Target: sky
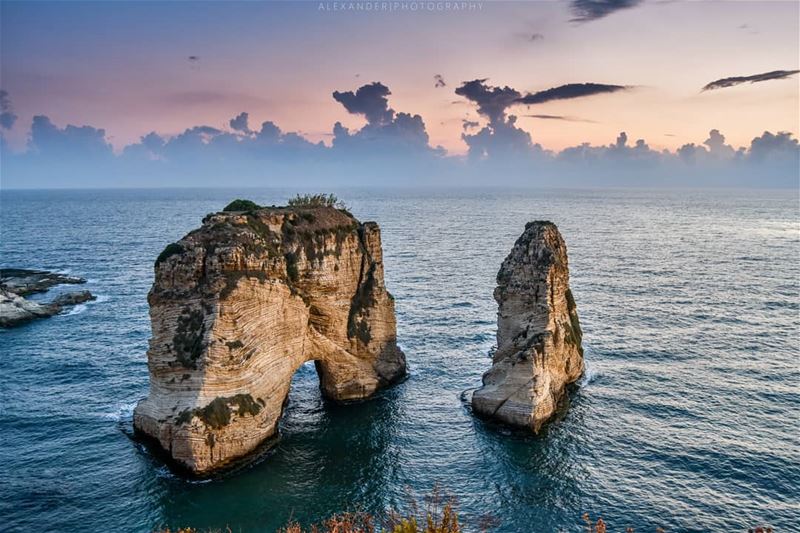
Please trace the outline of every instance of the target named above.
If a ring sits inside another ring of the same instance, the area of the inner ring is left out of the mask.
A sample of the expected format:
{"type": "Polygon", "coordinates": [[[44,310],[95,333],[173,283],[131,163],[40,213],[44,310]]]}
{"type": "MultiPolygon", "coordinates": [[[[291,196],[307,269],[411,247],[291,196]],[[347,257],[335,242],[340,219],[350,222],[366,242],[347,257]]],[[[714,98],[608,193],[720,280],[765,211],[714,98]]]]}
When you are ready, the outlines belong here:
{"type": "Polygon", "coordinates": [[[284,132],[295,132],[311,142],[332,146],[336,122],[354,133],[369,123],[364,113],[351,111],[333,96],[334,90],[343,93],[377,82],[386,87],[389,109],[420,116],[430,145],[450,157],[470,153],[470,136],[493,121],[480,110],[479,102],[455,91],[467,82],[481,79],[484,87],[509,87],[523,96],[570,84],[597,84],[619,89],[528,105],[514,100],[502,113],[515,116],[513,127],[529,134],[532,144],[556,152],[583,144],[612,145],[622,131],[631,139],[645,139],[650,149],[675,151],[688,143],[702,144],[712,130],[720,130],[732,148],[745,147],[766,131],[798,137],[800,109],[797,70],[800,66],[800,3],[793,1],[756,1],[575,0],[520,2],[114,2],[0,1],[0,87],[4,94],[3,110],[18,118],[2,132],[6,151],[17,154],[30,149],[33,116],[45,116],[59,128],[70,125],[99,127],[117,155],[152,131],[167,139],[197,125],[231,132],[230,119],[245,111],[254,132],[263,121],[271,121],[284,132]],[[744,80],[702,90],[717,80],[777,72],[783,73],[758,81],[744,80]]]}

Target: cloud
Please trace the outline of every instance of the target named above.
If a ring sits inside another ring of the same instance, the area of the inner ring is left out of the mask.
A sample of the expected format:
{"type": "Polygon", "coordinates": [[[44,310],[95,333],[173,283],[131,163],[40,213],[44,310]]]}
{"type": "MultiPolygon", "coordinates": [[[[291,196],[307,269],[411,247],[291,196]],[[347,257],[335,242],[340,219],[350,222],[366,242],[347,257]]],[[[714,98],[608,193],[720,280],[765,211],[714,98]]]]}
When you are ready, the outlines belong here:
{"type": "Polygon", "coordinates": [[[719,158],[728,158],[733,157],[736,151],[733,147],[725,143],[725,136],[721,134],[719,130],[713,128],[709,133],[709,138],[704,141],[704,145],[708,147],[710,155],[719,158]]]}
{"type": "Polygon", "coordinates": [[[474,159],[490,159],[501,160],[511,158],[516,159],[530,157],[541,151],[541,147],[533,144],[530,134],[526,131],[516,126],[517,117],[511,114],[507,119],[495,121],[489,124],[473,135],[462,133],[462,138],[469,147],[469,156],[474,159]]]}
{"type": "Polygon", "coordinates": [[[769,72],[747,76],[741,76],[724,78],[713,81],[705,85],[700,91],[715,90],[734,86],[745,83],[754,83],[772,80],[785,79],[798,73],[800,70],[778,70],[769,72]]]}
{"type": "MultiPolygon", "coordinates": [[[[653,150],[645,139],[631,140],[625,131],[605,146],[583,143],[554,152],[539,146],[531,132],[519,127],[516,115],[507,113],[511,106],[521,104],[522,95],[512,88],[487,86],[485,78],[463,83],[456,91],[479,109],[480,121],[461,115],[462,137],[468,148],[468,156],[448,156],[442,148],[432,146],[421,115],[393,110],[388,99],[389,88],[377,82],[334,96],[348,111],[369,117],[361,129],[348,129],[338,122],[332,127],[332,145],[310,142],[302,133],[282,131],[277,124],[265,120],[258,130],[250,129],[248,112],[241,112],[229,121],[230,130],[204,125],[191,126],[176,136],[150,132],[115,156],[103,129],[90,126],[58,126],[42,114],[33,118],[27,150],[18,154],[2,142],[4,187],[92,186],[219,185],[219,176],[230,176],[230,185],[308,186],[322,184],[333,186],[376,184],[376,175],[384,185],[458,184],[598,186],[773,186],[797,188],[800,168],[800,143],[790,132],[764,132],[745,147],[732,147],[719,130],[713,128],[703,142],[683,144],[677,151],[653,150]]],[[[534,114],[529,117],[542,120],[585,121],[568,115],[534,114]]]]}
{"type": "Polygon", "coordinates": [[[357,152],[370,157],[377,155],[387,156],[392,155],[404,156],[410,153],[429,154],[436,150],[429,147],[429,139],[424,121],[420,115],[401,112],[396,113],[389,105],[387,97],[392,94],[388,87],[379,82],[374,82],[359,88],[355,91],[341,92],[337,91],[333,92],[333,98],[344,106],[351,113],[364,115],[367,119],[367,124],[361,129],[352,133],[339,122],[334,125],[333,136],[333,149],[353,154],[357,152]]]}
{"type": "MultiPolygon", "coordinates": [[[[791,133],[785,132],[780,132],[775,134],[765,131],[762,135],[753,139],[749,148],[748,153],[751,158],[757,161],[764,161],[771,158],[796,162],[800,159],[800,145],[797,139],[793,138],[791,133]]],[[[795,180],[797,177],[797,173],[795,173],[795,180]]]]}
{"type": "Polygon", "coordinates": [[[499,123],[504,121],[506,109],[518,101],[521,96],[519,92],[508,86],[502,87],[493,87],[486,84],[487,78],[463,82],[461,86],[455,89],[455,93],[466,98],[476,104],[478,109],[478,113],[486,117],[490,123],[499,123]]]}
{"type": "Polygon", "coordinates": [[[11,129],[18,118],[16,114],[13,113],[9,94],[6,90],[0,90],[0,127],[7,129],[11,129]]]}
{"type": "Polygon", "coordinates": [[[105,130],[87,126],[80,126],[68,125],[64,128],[60,128],[53,124],[48,116],[38,115],[33,117],[29,147],[34,151],[40,154],[52,157],[83,158],[91,158],[95,156],[112,156],[112,148],[105,138],[105,130]]]}
{"type": "Polygon", "coordinates": [[[532,114],[528,115],[522,115],[525,117],[544,120],[552,120],[573,122],[596,123],[598,122],[592,120],[569,116],[556,115],[540,114],[532,114]]]}
{"type": "Polygon", "coordinates": [[[358,88],[355,92],[351,91],[344,92],[334,91],[332,95],[335,100],[343,105],[347,111],[353,114],[363,114],[369,124],[384,124],[389,123],[393,120],[394,114],[394,110],[388,107],[388,97],[391,93],[388,87],[379,82],[374,82],[358,88]]]}
{"type": "Polygon", "coordinates": [[[617,11],[634,7],[640,4],[643,0],[571,0],[570,5],[570,9],[574,17],[571,21],[580,23],[593,21],[607,16],[617,11]]]}
{"type": "Polygon", "coordinates": [[[246,112],[241,112],[241,113],[229,121],[230,127],[236,131],[239,131],[246,134],[250,134],[251,132],[248,124],[249,118],[249,114],[246,112]]]}
{"type": "Polygon", "coordinates": [[[517,102],[522,94],[510,87],[494,87],[486,84],[487,78],[464,82],[454,92],[476,104],[478,113],[488,120],[488,124],[475,134],[467,134],[467,130],[477,126],[476,122],[464,121],[464,132],[462,138],[469,148],[469,156],[474,159],[484,159],[527,156],[533,155],[538,150],[534,145],[528,132],[516,126],[517,117],[513,115],[506,117],[506,110],[517,102]]]}
{"type": "Polygon", "coordinates": [[[445,87],[446,83],[443,78],[441,74],[435,74],[434,77],[435,83],[434,87],[437,88],[445,87]]]}
{"type": "Polygon", "coordinates": [[[518,99],[518,103],[530,105],[539,104],[555,100],[571,99],[600,94],[613,93],[630,89],[630,87],[618,85],[613,85],[593,83],[571,83],[530,94],[530,93],[518,99]]]}

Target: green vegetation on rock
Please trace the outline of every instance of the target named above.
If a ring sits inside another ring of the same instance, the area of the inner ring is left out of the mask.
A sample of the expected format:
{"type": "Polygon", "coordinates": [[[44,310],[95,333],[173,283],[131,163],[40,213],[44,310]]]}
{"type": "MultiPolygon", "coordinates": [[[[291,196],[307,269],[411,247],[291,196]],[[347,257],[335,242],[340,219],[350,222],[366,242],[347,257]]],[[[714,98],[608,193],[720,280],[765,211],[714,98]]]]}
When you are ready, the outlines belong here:
{"type": "Polygon", "coordinates": [[[289,207],[309,207],[313,208],[322,207],[333,207],[344,210],[347,207],[334,194],[306,194],[302,195],[298,194],[293,198],[289,199],[287,203],[289,207]]]}
{"type": "Polygon", "coordinates": [[[250,200],[244,199],[236,199],[228,204],[223,210],[225,212],[253,211],[257,210],[263,207],[250,200]]]}
{"type": "Polygon", "coordinates": [[[202,353],[204,348],[203,341],[205,332],[204,315],[200,310],[191,308],[186,305],[178,318],[176,330],[173,339],[173,348],[176,355],[176,359],[184,368],[196,369],[198,360],[202,353]]]}
{"type": "Polygon", "coordinates": [[[195,417],[199,418],[205,425],[213,429],[220,429],[228,425],[234,412],[240,417],[247,415],[254,416],[258,414],[262,408],[260,404],[254,400],[250,394],[238,394],[231,397],[218,397],[202,408],[196,408],[191,410],[187,409],[181,412],[176,419],[177,425],[182,425],[188,423],[195,417]]]}
{"type": "Polygon", "coordinates": [[[170,257],[174,255],[182,254],[185,250],[183,246],[177,243],[169,243],[165,248],[159,255],[155,261],[155,265],[157,266],[164,261],[170,257]]]}

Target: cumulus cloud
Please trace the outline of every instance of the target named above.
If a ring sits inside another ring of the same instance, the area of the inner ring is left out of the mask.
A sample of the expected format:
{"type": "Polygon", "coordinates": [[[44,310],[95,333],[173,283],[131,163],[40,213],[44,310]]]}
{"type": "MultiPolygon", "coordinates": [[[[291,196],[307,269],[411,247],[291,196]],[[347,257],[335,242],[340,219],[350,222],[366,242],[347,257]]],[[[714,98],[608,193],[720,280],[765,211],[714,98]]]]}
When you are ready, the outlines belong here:
{"type": "Polygon", "coordinates": [[[611,93],[628,90],[630,87],[618,85],[614,85],[593,83],[571,83],[552,88],[523,96],[517,102],[529,105],[540,104],[551,101],[577,98],[601,94],[611,93]]]}
{"type": "Polygon", "coordinates": [[[489,78],[484,78],[465,82],[459,87],[455,89],[455,93],[466,98],[477,105],[478,113],[486,117],[491,124],[503,122],[505,118],[506,109],[518,101],[521,96],[519,92],[509,86],[501,87],[493,87],[486,84],[489,78]]]}
{"type": "Polygon", "coordinates": [[[388,97],[391,93],[388,87],[379,82],[374,82],[359,88],[355,91],[342,92],[334,91],[333,98],[339,102],[351,113],[364,115],[367,119],[367,124],[360,130],[351,132],[338,122],[334,125],[333,136],[333,149],[351,153],[357,152],[367,155],[406,155],[410,152],[421,154],[427,154],[436,150],[429,146],[429,139],[424,121],[420,115],[401,112],[397,112],[389,106],[388,97]]]}
{"type": "Polygon", "coordinates": [[[389,107],[387,98],[391,93],[388,87],[379,82],[374,82],[358,88],[355,92],[351,91],[344,92],[334,91],[333,98],[344,106],[347,111],[353,114],[363,114],[369,124],[383,124],[390,123],[394,116],[394,110],[389,107]]]}
{"type": "Polygon", "coordinates": [[[443,76],[439,74],[435,74],[434,77],[435,84],[434,85],[435,88],[441,88],[446,86],[447,85],[443,78],[443,76]]]}
{"type": "Polygon", "coordinates": [[[229,121],[229,124],[232,129],[246,134],[250,134],[251,132],[248,122],[249,122],[249,114],[246,112],[241,112],[241,113],[229,121]]]}
{"type": "MultiPolygon", "coordinates": [[[[797,187],[800,168],[800,145],[790,132],[765,132],[744,147],[734,148],[720,131],[713,128],[703,142],[685,144],[676,151],[656,150],[644,139],[632,140],[625,131],[605,146],[583,143],[552,153],[535,142],[535,134],[520,127],[516,116],[507,112],[512,105],[520,105],[521,94],[510,87],[492,87],[481,79],[464,83],[456,91],[479,110],[480,121],[462,116],[462,137],[468,148],[468,156],[448,155],[440,147],[432,147],[422,116],[393,110],[389,104],[389,88],[376,82],[351,91],[334,93],[349,112],[369,117],[363,128],[349,129],[338,123],[333,126],[331,146],[311,142],[300,133],[286,132],[273,122],[265,120],[257,130],[250,127],[248,113],[242,112],[229,121],[230,130],[204,125],[191,126],[175,136],[151,132],[115,155],[106,139],[105,130],[89,126],[56,126],[47,116],[34,116],[27,152],[13,153],[2,141],[4,187],[87,186],[218,185],[220,176],[230,176],[232,185],[297,184],[362,185],[380,183],[390,185],[415,183],[595,186],[613,185],[764,186],[797,187]]],[[[585,120],[567,115],[529,115],[540,120],[585,120]]]]}
{"type": "Polygon", "coordinates": [[[6,90],[0,90],[0,127],[7,129],[11,129],[18,118],[13,112],[10,99],[9,94],[6,90]]]}
{"type": "Polygon", "coordinates": [[[29,146],[34,151],[50,156],[75,158],[112,155],[112,148],[105,138],[105,130],[87,126],[77,126],[71,125],[61,128],[53,124],[49,117],[42,115],[33,116],[29,146]]]}
{"type": "Polygon", "coordinates": [[[517,117],[511,114],[507,119],[499,120],[489,124],[473,135],[462,133],[462,138],[468,146],[470,157],[480,159],[493,159],[529,157],[541,151],[541,147],[533,144],[530,134],[526,131],[516,126],[517,117]]]}
{"type": "Polygon", "coordinates": [[[466,134],[467,126],[466,120],[462,138],[469,148],[469,154],[472,158],[485,159],[494,157],[523,156],[530,156],[535,150],[530,134],[524,130],[516,126],[517,117],[513,115],[507,116],[506,111],[509,107],[516,103],[521,96],[519,92],[509,86],[501,87],[490,86],[486,84],[488,79],[478,79],[462,83],[454,92],[477,105],[477,112],[486,119],[489,123],[475,134],[466,134]]]}
{"type": "Polygon", "coordinates": [[[785,132],[780,132],[776,134],[766,131],[762,135],[753,139],[748,151],[750,157],[757,161],[763,161],[774,157],[780,160],[785,160],[797,162],[800,157],[800,145],[797,139],[793,137],[791,133],[785,132]]]}
{"type": "Polygon", "coordinates": [[[607,16],[617,11],[634,7],[640,4],[643,0],[571,0],[570,5],[570,9],[573,15],[571,21],[580,23],[593,21],[607,16]]]}
{"type": "MultiPolygon", "coordinates": [[[[468,144],[470,155],[485,158],[495,154],[521,153],[538,154],[542,148],[533,142],[529,133],[516,126],[517,116],[505,114],[512,105],[528,105],[539,104],[554,100],[571,99],[598,94],[616,92],[627,88],[623,86],[588,83],[564,85],[524,96],[518,91],[510,87],[495,87],[487,84],[487,78],[465,82],[455,90],[456,94],[463,96],[477,105],[477,112],[488,120],[487,126],[475,134],[462,133],[462,139],[468,144]]],[[[532,118],[548,120],[582,121],[573,117],[554,115],[528,115],[532,118]]]]}
{"type": "Polygon", "coordinates": [[[798,73],[800,70],[777,70],[769,72],[747,76],[743,76],[729,77],[716,80],[709,83],[704,86],[701,91],[717,90],[718,89],[731,87],[746,83],[754,83],[773,80],[785,79],[798,73]]]}
{"type": "Polygon", "coordinates": [[[710,155],[716,158],[725,159],[734,157],[736,151],[732,146],[725,143],[725,136],[721,134],[719,130],[713,128],[709,133],[709,138],[704,141],[704,143],[708,148],[710,155]]]}

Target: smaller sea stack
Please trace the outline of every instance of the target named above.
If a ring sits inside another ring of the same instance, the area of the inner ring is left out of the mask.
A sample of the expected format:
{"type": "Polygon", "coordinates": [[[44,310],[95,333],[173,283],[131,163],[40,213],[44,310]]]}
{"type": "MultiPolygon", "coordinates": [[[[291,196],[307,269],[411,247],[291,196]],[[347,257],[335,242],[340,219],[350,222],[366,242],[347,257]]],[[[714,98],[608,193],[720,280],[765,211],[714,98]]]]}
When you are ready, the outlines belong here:
{"type": "Polygon", "coordinates": [[[567,251],[563,238],[555,225],[546,221],[529,222],[500,268],[494,296],[499,305],[498,316],[497,348],[491,369],[483,375],[483,386],[473,393],[472,408],[478,415],[513,426],[538,432],[544,423],[553,417],[570,384],[575,383],[582,375],[584,368],[581,330],[574,299],[570,290],[567,251]]]}

